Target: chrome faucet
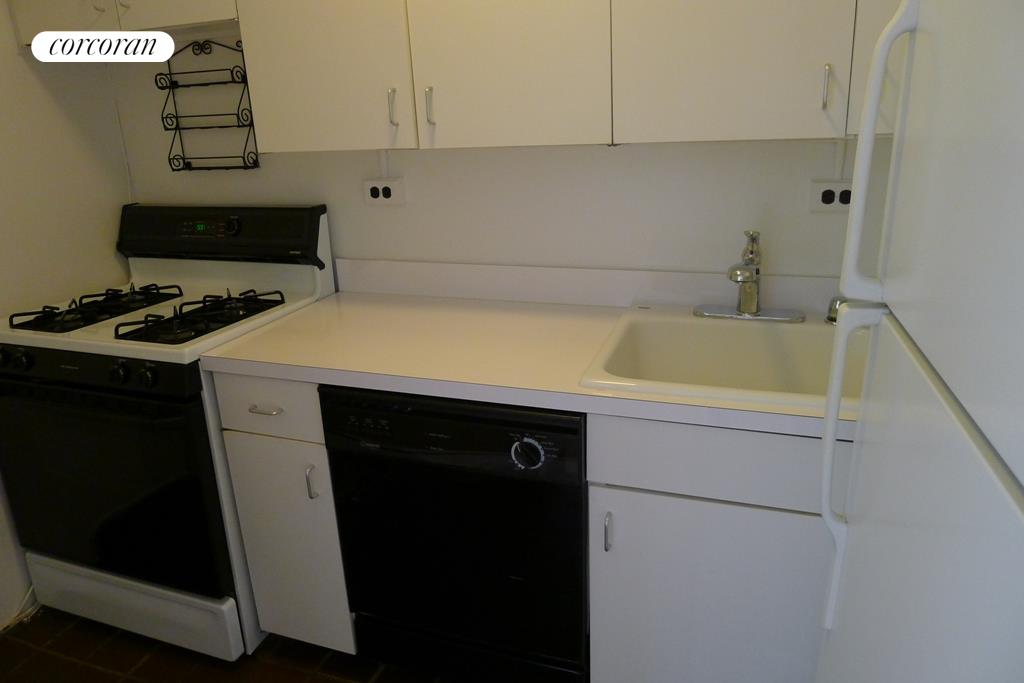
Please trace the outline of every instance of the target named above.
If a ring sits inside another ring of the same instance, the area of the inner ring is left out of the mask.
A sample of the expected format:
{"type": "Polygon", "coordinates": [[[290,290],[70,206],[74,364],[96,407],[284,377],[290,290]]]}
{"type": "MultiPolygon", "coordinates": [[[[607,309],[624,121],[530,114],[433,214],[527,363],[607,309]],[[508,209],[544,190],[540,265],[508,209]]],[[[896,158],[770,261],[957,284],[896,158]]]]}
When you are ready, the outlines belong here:
{"type": "Polygon", "coordinates": [[[739,285],[736,312],[743,315],[758,315],[760,311],[760,266],[761,260],[760,235],[758,231],[748,230],[743,233],[747,238],[747,242],[741,254],[741,261],[731,266],[728,272],[729,279],[739,285]]]}
{"type": "Polygon", "coordinates": [[[693,308],[693,314],[699,317],[776,321],[781,322],[802,322],[806,319],[802,311],[791,309],[762,309],[760,303],[761,270],[760,272],[761,259],[760,232],[748,229],[744,234],[748,240],[741,254],[741,260],[730,267],[727,273],[729,280],[739,285],[736,307],[717,305],[703,305],[693,308]]]}

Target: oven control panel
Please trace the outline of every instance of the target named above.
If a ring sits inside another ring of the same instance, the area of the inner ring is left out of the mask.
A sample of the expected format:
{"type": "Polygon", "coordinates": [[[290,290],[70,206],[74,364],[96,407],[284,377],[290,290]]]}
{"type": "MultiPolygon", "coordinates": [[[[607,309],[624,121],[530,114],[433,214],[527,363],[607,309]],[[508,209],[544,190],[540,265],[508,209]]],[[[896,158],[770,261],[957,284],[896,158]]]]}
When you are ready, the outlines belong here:
{"type": "Polygon", "coordinates": [[[211,219],[188,219],[181,222],[180,235],[188,237],[224,238],[238,236],[242,231],[242,222],[239,216],[230,216],[225,218],[211,219]]]}
{"type": "Polygon", "coordinates": [[[201,392],[201,382],[197,363],[179,364],[53,349],[4,344],[0,346],[0,377],[49,381],[78,385],[95,389],[139,393],[150,395],[188,397],[201,392]]]}
{"type": "Polygon", "coordinates": [[[443,398],[414,396],[347,388],[320,386],[320,394],[325,436],[329,452],[336,456],[414,461],[424,466],[439,467],[537,482],[580,484],[584,478],[584,438],[585,416],[580,414],[443,398]]]}

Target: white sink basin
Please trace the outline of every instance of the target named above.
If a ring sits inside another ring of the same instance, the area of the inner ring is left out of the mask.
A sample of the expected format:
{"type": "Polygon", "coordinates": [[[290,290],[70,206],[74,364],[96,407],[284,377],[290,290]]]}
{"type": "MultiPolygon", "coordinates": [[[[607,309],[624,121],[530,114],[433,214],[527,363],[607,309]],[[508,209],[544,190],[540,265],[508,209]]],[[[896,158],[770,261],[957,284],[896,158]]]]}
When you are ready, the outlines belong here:
{"type": "MultiPolygon", "coordinates": [[[[719,320],[693,317],[691,309],[633,309],[624,315],[584,375],[581,385],[593,388],[760,404],[802,407],[819,414],[823,410],[832,346],[834,327],[822,321],[809,318],[807,322],[795,324],[742,320],[719,320]]],[[[860,394],[868,335],[858,331],[851,340],[844,378],[844,409],[854,411],[860,394]]]]}

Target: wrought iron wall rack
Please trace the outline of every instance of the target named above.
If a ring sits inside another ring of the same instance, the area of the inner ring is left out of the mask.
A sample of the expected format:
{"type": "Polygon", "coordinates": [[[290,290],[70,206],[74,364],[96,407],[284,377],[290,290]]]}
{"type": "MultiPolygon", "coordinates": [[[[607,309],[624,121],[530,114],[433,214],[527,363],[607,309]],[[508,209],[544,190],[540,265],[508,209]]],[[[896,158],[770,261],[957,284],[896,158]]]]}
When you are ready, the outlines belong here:
{"type": "Polygon", "coordinates": [[[253,169],[259,167],[259,155],[253,126],[251,106],[241,40],[231,46],[212,40],[192,41],[174,52],[167,62],[167,71],[155,74],[154,80],[156,87],[167,92],[161,115],[164,130],[173,133],[168,155],[168,163],[172,171],[253,169]],[[234,112],[184,114],[179,111],[176,91],[181,89],[214,86],[241,86],[234,112]],[[231,129],[247,129],[241,151],[238,155],[211,155],[204,156],[186,153],[183,134],[188,130],[231,129]],[[238,63],[223,67],[205,69],[175,70],[173,65],[177,57],[187,50],[197,59],[211,55],[218,49],[237,53],[238,63]]]}

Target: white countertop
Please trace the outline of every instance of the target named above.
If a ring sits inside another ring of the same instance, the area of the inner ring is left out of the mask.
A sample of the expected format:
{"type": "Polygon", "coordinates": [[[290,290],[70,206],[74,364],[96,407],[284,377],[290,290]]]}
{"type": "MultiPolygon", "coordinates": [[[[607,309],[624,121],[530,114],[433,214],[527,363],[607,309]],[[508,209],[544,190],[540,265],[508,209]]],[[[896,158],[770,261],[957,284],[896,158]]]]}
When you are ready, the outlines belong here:
{"type": "MultiPolygon", "coordinates": [[[[626,308],[528,303],[373,294],[342,293],[327,298],[205,353],[202,358],[203,370],[294,380],[634,417],[813,436],[821,435],[821,410],[740,402],[619,392],[580,386],[580,379],[626,308]]],[[[852,423],[840,424],[840,438],[852,438],[852,423]]]]}

